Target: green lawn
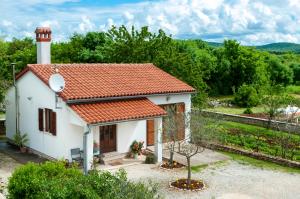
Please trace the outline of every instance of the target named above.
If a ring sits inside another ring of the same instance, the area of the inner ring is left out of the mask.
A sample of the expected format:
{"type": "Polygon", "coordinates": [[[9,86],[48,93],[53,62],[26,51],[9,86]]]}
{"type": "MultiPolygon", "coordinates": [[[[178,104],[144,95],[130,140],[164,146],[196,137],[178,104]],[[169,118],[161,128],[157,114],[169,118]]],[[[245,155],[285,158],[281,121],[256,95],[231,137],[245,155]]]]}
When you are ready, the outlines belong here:
{"type": "Polygon", "coordinates": [[[287,87],[287,92],[290,94],[295,94],[300,95],[300,86],[292,85],[287,87]]]}
{"type": "Polygon", "coordinates": [[[261,160],[259,160],[249,157],[238,154],[226,152],[220,152],[222,153],[229,156],[234,160],[242,164],[245,164],[254,166],[259,168],[275,170],[280,171],[292,173],[299,173],[300,175],[300,169],[283,166],[273,163],[261,160]]]}
{"type": "Polygon", "coordinates": [[[0,119],[5,118],[5,113],[1,112],[0,113],[0,119]]]}
{"type": "MultiPolygon", "coordinates": [[[[243,113],[246,109],[247,108],[235,107],[218,107],[214,108],[210,108],[204,109],[210,111],[226,113],[231,114],[243,114],[243,113]]],[[[256,107],[254,107],[250,109],[254,112],[252,113],[260,113],[264,112],[264,107],[260,106],[256,107]]]]}

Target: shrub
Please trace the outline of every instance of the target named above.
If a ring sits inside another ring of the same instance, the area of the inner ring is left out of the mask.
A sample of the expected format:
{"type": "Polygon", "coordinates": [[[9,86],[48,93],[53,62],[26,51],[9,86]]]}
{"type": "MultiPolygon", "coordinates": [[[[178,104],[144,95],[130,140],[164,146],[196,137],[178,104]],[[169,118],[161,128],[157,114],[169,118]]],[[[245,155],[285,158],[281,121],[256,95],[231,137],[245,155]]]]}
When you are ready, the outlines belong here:
{"type": "Polygon", "coordinates": [[[253,112],[251,108],[246,108],[244,112],[242,113],[247,114],[253,114],[253,112]]]}
{"type": "Polygon", "coordinates": [[[249,85],[243,84],[234,95],[234,101],[238,106],[245,107],[253,107],[258,105],[259,103],[259,98],[258,94],[256,90],[253,86],[249,85]]]}
{"type": "Polygon", "coordinates": [[[100,172],[96,171],[92,171],[86,176],[78,169],[75,167],[69,168],[65,168],[64,162],[48,162],[41,164],[29,163],[16,169],[9,181],[8,188],[8,198],[12,199],[25,198],[57,198],[92,199],[101,198],[105,199],[112,198],[147,198],[157,198],[161,197],[157,193],[157,186],[152,184],[136,183],[128,181],[124,170],[121,170],[113,174],[107,171],[100,172]]]}
{"type": "Polygon", "coordinates": [[[139,154],[139,155],[141,154],[144,142],[143,141],[139,142],[138,142],[135,140],[134,140],[130,147],[131,152],[134,154],[139,154]]]}
{"type": "Polygon", "coordinates": [[[147,154],[145,161],[146,164],[154,164],[156,161],[155,156],[153,154],[149,153],[150,154],[147,154]]]}
{"type": "Polygon", "coordinates": [[[13,139],[16,145],[20,147],[21,147],[25,146],[28,142],[29,141],[28,136],[26,133],[22,134],[19,132],[15,134],[14,133],[13,139]]]}

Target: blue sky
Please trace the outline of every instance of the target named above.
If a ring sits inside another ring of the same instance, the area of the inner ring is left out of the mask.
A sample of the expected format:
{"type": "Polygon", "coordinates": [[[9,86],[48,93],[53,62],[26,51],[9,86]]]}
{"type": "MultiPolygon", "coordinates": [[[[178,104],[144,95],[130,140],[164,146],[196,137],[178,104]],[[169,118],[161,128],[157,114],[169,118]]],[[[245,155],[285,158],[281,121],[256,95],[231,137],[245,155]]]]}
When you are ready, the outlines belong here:
{"type": "Polygon", "coordinates": [[[147,1],[133,0],[0,0],[0,36],[6,40],[10,40],[14,37],[21,38],[26,37],[34,37],[34,29],[38,26],[50,26],[53,31],[53,37],[54,41],[63,41],[68,39],[74,32],[83,33],[90,31],[101,31],[109,29],[113,25],[119,26],[123,24],[128,26],[134,25],[138,27],[145,26],[149,26],[152,31],[156,31],[161,28],[175,38],[198,38],[210,41],[222,42],[225,39],[238,39],[242,44],[255,45],[277,42],[289,42],[300,43],[300,0],[151,0],[147,1]]]}

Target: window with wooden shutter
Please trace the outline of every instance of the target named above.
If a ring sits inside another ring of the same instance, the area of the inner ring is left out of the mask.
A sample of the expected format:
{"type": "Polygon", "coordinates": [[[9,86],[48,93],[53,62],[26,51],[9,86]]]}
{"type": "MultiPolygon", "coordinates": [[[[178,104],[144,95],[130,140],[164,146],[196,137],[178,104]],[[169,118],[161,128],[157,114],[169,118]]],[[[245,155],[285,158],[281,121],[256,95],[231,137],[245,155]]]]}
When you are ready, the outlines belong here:
{"type": "Polygon", "coordinates": [[[42,131],[44,130],[44,110],[40,108],[38,110],[38,120],[39,130],[42,131]]]}
{"type": "Polygon", "coordinates": [[[56,112],[51,111],[50,118],[50,132],[52,135],[56,136],[56,112]]]}
{"type": "Polygon", "coordinates": [[[57,131],[56,122],[56,112],[54,112],[50,109],[44,108],[46,109],[43,109],[39,108],[38,110],[39,128],[40,131],[48,132],[55,136],[57,131]]]}

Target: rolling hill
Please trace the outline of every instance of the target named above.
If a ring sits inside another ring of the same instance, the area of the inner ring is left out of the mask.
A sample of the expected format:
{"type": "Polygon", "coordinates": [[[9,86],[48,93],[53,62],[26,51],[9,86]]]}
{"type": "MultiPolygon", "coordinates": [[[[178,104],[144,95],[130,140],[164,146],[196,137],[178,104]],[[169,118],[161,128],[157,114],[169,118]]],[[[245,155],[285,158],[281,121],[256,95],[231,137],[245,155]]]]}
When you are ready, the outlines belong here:
{"type": "MultiPolygon", "coordinates": [[[[278,43],[274,43],[263,45],[258,46],[254,46],[256,49],[270,52],[277,53],[289,52],[300,53],[300,44],[284,42],[280,42],[278,43]]],[[[209,46],[216,47],[220,47],[224,45],[222,43],[212,42],[207,42],[209,46]]]]}

